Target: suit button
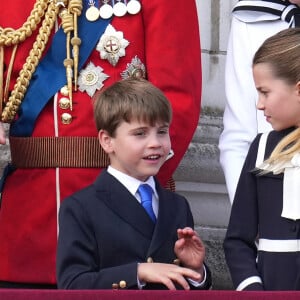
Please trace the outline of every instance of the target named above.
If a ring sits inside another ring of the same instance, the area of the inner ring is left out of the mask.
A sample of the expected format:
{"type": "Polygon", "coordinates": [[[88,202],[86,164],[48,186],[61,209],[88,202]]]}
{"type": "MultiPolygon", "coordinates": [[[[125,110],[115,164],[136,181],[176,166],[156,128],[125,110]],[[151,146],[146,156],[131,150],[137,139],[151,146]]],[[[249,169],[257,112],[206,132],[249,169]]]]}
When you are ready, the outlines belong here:
{"type": "Polygon", "coordinates": [[[70,100],[68,98],[64,97],[60,99],[59,102],[59,107],[62,109],[69,109],[70,107],[70,100]]]}
{"type": "Polygon", "coordinates": [[[72,116],[68,113],[63,113],[61,116],[62,123],[68,125],[66,124],[70,124],[72,121],[72,116]]]}
{"type": "Polygon", "coordinates": [[[123,289],[126,288],[126,281],[123,280],[119,282],[120,289],[121,288],[123,289]]]}
{"type": "Polygon", "coordinates": [[[112,289],[118,289],[119,287],[120,286],[116,283],[113,283],[112,285],[112,289]]]}
{"type": "Polygon", "coordinates": [[[173,264],[180,266],[180,260],[177,258],[173,260],[173,264]]]}
{"type": "Polygon", "coordinates": [[[148,257],[147,259],[147,263],[153,263],[153,261],[152,257],[148,257]]]}

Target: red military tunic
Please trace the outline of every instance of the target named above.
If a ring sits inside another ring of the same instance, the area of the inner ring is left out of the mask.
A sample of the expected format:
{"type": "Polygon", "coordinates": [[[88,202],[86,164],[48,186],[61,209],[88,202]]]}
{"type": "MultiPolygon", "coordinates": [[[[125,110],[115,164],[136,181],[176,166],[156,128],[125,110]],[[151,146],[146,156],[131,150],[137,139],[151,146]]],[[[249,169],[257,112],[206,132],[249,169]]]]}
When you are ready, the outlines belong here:
{"type": "MultiPolygon", "coordinates": [[[[109,77],[103,81],[104,86],[110,85],[121,78],[121,74],[136,55],[145,66],[147,79],[163,91],[172,104],[173,112],[173,120],[170,131],[174,156],[165,163],[157,177],[164,185],[175,170],[188,147],[198,122],[200,108],[201,86],[201,58],[196,6],[193,0],[171,2],[167,0],[141,0],[142,11],[134,15],[127,14],[122,17],[113,17],[111,24],[117,32],[122,32],[124,37],[129,43],[125,49],[125,53],[114,66],[106,59],[101,58],[99,52],[95,48],[84,65],[84,70],[91,61],[95,66],[100,66],[109,77]]],[[[19,168],[7,177],[2,194],[2,202],[0,212],[0,281],[27,283],[56,284],[55,265],[57,233],[57,214],[61,201],[74,192],[92,183],[99,173],[99,168],[19,168]]],[[[73,109],[60,107],[60,98],[67,97],[58,90],[56,94],[47,104],[36,119],[32,136],[37,137],[96,137],[97,132],[94,122],[91,97],[84,91],[73,92],[73,109]],[[71,116],[70,124],[64,124],[61,119],[65,112],[71,116]]],[[[16,0],[12,1],[1,1],[0,6],[2,13],[0,17],[1,28],[11,27],[16,29],[24,23],[33,7],[34,0],[16,0]]],[[[14,66],[10,87],[12,88],[34,42],[35,34],[19,46],[14,66]]],[[[5,48],[5,66],[7,71],[11,48],[5,48]]],[[[47,82],[43,82],[39,88],[43,89],[47,82]]],[[[85,19],[85,8],[80,17],[85,19]]],[[[65,47],[64,43],[59,47],[65,47]]]]}

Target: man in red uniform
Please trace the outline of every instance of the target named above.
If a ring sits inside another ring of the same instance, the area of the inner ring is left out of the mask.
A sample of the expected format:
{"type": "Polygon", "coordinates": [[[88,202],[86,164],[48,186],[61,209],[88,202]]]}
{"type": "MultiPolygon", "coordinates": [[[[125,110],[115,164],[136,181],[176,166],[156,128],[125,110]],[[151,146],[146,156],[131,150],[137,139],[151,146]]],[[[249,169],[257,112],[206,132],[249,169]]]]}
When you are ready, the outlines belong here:
{"type": "MultiPolygon", "coordinates": [[[[173,153],[161,169],[157,179],[166,186],[186,151],[198,123],[201,92],[201,71],[200,46],[196,7],[194,1],[178,1],[174,4],[166,0],[95,1],[83,0],[80,8],[81,0],[60,1],[36,0],[16,0],[0,3],[1,10],[6,12],[0,16],[0,61],[3,70],[0,69],[1,96],[4,100],[2,118],[3,122],[11,122],[9,139],[11,147],[12,162],[5,170],[2,180],[2,195],[0,213],[0,287],[56,287],[55,261],[57,234],[57,214],[61,201],[74,192],[92,183],[101,169],[107,165],[107,159],[99,149],[96,138],[97,132],[93,117],[92,98],[96,92],[118,80],[131,76],[143,76],[162,90],[170,101],[173,109],[173,121],[170,129],[173,153]],[[72,30],[65,26],[56,27],[70,10],[74,21],[72,30]],[[76,44],[79,49],[78,78],[76,68],[76,44]],[[36,9],[44,11],[47,17],[40,17],[43,13],[35,13],[36,9]],[[56,22],[51,29],[48,23],[53,18],[56,22]],[[31,25],[32,35],[26,33],[31,25]]],[[[4,133],[0,134],[0,142],[5,144],[4,133]]]]}

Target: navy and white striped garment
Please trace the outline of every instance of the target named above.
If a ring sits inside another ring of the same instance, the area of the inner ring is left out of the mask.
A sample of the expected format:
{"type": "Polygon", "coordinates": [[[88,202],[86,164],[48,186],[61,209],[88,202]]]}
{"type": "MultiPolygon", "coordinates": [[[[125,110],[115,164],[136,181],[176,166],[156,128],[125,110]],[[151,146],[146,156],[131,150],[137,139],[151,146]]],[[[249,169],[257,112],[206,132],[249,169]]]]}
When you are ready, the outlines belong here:
{"type": "Polygon", "coordinates": [[[233,15],[242,21],[249,23],[276,20],[282,20],[288,23],[290,27],[300,27],[300,9],[297,5],[293,4],[288,1],[278,0],[266,0],[262,1],[250,0],[240,0],[235,6],[233,10],[233,15]]]}

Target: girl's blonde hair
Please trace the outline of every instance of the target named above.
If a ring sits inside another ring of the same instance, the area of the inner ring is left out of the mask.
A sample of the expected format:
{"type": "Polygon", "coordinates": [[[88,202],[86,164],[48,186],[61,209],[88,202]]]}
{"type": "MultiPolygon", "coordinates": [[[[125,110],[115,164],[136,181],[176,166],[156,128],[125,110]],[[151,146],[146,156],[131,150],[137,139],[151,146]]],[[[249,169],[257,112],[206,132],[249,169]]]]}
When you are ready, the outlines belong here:
{"type": "MultiPolygon", "coordinates": [[[[300,28],[290,28],[279,32],[265,41],[257,51],[253,59],[253,66],[254,66],[260,63],[265,63],[269,64],[272,70],[274,77],[284,80],[287,84],[294,85],[300,81],[300,28]]],[[[290,161],[294,154],[300,151],[300,128],[297,128],[282,139],[273,151],[268,159],[264,163],[268,171],[274,171],[279,164],[290,161]]]]}

